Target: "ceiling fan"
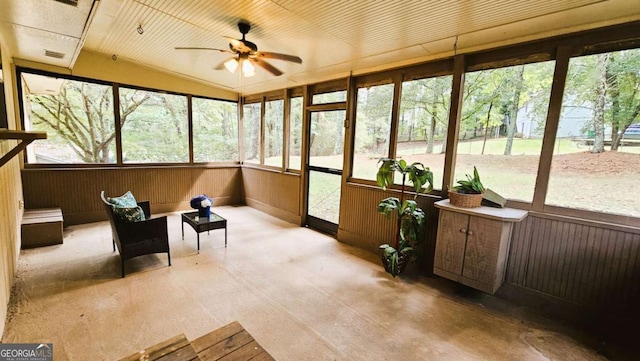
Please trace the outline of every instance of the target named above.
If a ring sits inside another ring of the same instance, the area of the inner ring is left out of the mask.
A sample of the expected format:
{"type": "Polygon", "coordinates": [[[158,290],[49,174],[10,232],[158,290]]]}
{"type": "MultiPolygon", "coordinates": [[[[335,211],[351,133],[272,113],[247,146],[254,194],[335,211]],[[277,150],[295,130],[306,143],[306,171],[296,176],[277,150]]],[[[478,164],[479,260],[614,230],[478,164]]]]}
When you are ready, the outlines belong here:
{"type": "Polygon", "coordinates": [[[255,68],[254,64],[268,71],[276,76],[282,75],[284,73],[263,59],[273,59],[287,61],[302,64],[302,59],[297,56],[279,53],[258,51],[258,48],[256,44],[245,39],[246,34],[248,33],[251,27],[248,23],[240,22],[238,25],[239,30],[242,35],[242,39],[236,39],[231,37],[225,36],[229,41],[229,50],[215,48],[199,47],[174,47],[178,50],[210,50],[233,54],[233,56],[220,63],[215,69],[219,70],[226,68],[233,73],[240,65],[243,75],[248,77],[255,75],[255,68]]]}

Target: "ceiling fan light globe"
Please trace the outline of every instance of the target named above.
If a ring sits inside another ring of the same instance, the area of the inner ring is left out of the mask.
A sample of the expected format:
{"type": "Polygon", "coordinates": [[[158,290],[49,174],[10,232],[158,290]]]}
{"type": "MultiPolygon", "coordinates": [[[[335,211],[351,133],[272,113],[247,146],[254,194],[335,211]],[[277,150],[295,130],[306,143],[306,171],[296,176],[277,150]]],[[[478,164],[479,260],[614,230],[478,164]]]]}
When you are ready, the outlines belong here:
{"type": "Polygon", "coordinates": [[[253,64],[248,60],[246,60],[242,62],[242,71],[244,76],[246,77],[250,77],[254,75],[255,75],[255,68],[253,64]]]}
{"type": "Polygon", "coordinates": [[[232,73],[234,73],[238,66],[238,60],[234,58],[227,60],[224,64],[224,65],[228,71],[229,70],[232,73]]]}

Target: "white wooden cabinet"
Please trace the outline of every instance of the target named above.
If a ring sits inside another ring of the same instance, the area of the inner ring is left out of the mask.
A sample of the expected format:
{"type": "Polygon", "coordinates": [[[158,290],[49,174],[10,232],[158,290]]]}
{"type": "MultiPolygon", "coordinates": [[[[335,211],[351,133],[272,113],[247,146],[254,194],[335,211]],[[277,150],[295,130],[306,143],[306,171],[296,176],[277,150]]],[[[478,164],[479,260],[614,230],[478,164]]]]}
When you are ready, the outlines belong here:
{"type": "Polygon", "coordinates": [[[480,290],[493,294],[503,284],[513,224],[520,221],[526,217],[526,211],[509,208],[494,208],[490,207],[462,208],[451,205],[448,199],[434,203],[440,210],[434,264],[434,273],[441,276],[480,290]]]}

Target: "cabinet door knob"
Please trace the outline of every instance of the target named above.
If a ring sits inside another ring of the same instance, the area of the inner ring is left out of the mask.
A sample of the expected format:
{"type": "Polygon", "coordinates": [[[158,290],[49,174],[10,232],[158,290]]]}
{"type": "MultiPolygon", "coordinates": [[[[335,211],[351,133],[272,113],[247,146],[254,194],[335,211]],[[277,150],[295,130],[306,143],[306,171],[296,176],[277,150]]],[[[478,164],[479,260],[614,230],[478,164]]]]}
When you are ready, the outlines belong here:
{"type": "Polygon", "coordinates": [[[467,233],[467,230],[465,228],[461,228],[459,231],[462,233],[467,233]]]}
{"type": "Polygon", "coordinates": [[[467,230],[467,235],[472,235],[475,233],[473,231],[469,230],[468,232],[467,230]]]}

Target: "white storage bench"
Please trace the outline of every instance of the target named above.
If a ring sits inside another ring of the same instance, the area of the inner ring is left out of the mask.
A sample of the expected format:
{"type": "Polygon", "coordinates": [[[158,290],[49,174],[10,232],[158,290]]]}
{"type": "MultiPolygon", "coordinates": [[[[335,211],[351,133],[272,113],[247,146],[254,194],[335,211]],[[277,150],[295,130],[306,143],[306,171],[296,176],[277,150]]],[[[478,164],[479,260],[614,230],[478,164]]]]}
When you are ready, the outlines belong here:
{"type": "Polygon", "coordinates": [[[25,210],[23,216],[21,227],[21,233],[22,239],[21,248],[31,248],[59,244],[63,244],[63,218],[61,208],[46,208],[40,209],[25,210]]]}

